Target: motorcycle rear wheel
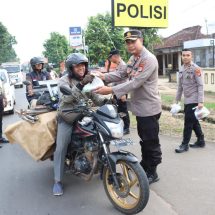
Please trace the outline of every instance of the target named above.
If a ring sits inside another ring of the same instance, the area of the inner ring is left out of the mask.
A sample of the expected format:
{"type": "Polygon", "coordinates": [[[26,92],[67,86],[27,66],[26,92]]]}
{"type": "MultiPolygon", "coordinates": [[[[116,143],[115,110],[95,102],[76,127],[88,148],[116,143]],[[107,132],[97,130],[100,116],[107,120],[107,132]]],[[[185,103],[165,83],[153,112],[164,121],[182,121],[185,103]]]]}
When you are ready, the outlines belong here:
{"type": "Polygon", "coordinates": [[[149,197],[149,186],[147,176],[138,162],[134,163],[127,161],[121,160],[117,161],[116,168],[116,173],[118,182],[121,188],[118,190],[113,186],[113,182],[111,174],[109,168],[107,167],[104,168],[103,177],[103,182],[105,191],[109,199],[116,209],[125,214],[134,214],[138,213],[144,209],[147,204],[149,197]]]}

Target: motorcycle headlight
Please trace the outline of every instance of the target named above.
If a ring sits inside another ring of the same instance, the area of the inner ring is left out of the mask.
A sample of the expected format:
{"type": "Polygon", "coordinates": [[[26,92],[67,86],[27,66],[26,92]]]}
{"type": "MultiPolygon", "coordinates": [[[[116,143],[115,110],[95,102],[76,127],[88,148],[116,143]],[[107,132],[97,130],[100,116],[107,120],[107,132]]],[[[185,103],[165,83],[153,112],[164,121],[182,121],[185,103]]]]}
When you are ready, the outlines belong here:
{"type": "Polygon", "coordinates": [[[105,121],[104,122],[110,130],[111,132],[112,137],[117,138],[122,138],[123,136],[123,132],[124,124],[123,120],[120,119],[120,122],[116,124],[117,123],[113,123],[105,121]]]}

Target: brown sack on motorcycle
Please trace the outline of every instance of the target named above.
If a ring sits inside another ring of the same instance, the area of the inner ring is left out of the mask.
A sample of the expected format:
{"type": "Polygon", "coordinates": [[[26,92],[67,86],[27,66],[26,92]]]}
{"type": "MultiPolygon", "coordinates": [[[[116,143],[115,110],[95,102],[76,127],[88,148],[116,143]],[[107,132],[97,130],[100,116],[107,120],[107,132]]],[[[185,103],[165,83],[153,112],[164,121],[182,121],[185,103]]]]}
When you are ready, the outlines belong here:
{"type": "Polygon", "coordinates": [[[57,112],[55,111],[38,115],[39,119],[39,121],[34,124],[24,121],[20,121],[11,125],[10,125],[6,128],[5,133],[6,136],[10,142],[11,143],[17,143],[21,145],[24,149],[33,159],[38,160],[42,159],[43,157],[46,153],[52,146],[55,142],[55,140],[57,132],[57,123],[56,118],[57,112]]]}

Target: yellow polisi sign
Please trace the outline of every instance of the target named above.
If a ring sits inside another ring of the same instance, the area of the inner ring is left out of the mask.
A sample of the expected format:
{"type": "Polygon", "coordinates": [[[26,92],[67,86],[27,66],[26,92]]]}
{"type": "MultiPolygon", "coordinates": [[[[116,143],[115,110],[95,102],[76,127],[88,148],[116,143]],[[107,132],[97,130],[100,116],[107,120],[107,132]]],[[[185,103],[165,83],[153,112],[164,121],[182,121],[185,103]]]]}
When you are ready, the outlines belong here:
{"type": "Polygon", "coordinates": [[[156,27],[163,28],[168,27],[168,0],[112,0],[112,11],[113,25],[117,27],[156,27]]]}

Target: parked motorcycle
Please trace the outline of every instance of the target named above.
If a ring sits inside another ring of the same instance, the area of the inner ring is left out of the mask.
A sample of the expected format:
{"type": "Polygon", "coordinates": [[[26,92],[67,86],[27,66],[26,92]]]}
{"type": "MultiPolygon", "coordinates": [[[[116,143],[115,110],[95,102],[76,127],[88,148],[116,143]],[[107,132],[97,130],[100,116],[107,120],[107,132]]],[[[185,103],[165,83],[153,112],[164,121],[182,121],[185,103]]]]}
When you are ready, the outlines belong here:
{"type": "MultiPolygon", "coordinates": [[[[123,135],[123,122],[113,104],[106,104],[95,110],[91,105],[91,104],[84,96],[79,101],[78,105],[69,110],[64,110],[68,113],[81,113],[82,117],[73,124],[72,140],[68,148],[65,163],[67,171],[72,173],[88,181],[91,180],[94,174],[100,173],[103,183],[105,191],[109,199],[116,209],[125,214],[136,214],[144,209],[149,199],[149,187],[148,180],[144,171],[135,155],[122,149],[122,147],[131,145],[134,143],[129,139],[122,139],[123,135]],[[117,151],[111,151],[112,147],[116,147],[117,151]]],[[[64,95],[71,95],[71,89],[63,86],[60,89],[64,95]]]]}
{"type": "MultiPolygon", "coordinates": [[[[33,115],[49,112],[53,110],[57,110],[58,106],[59,98],[58,99],[57,81],[55,80],[48,80],[44,81],[34,81],[33,88],[34,94],[34,98],[29,104],[28,109],[30,110],[21,111],[22,113],[28,116],[33,115]]],[[[27,81],[23,81],[23,84],[27,86],[31,84],[31,82],[26,80],[27,81]]],[[[18,113],[20,113],[20,111],[16,111],[18,113]]]]}

